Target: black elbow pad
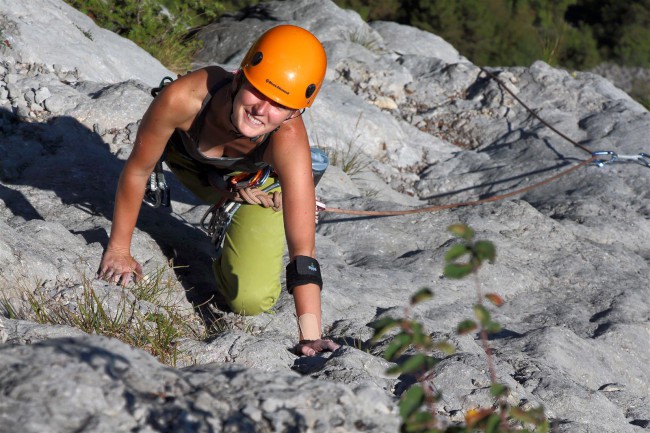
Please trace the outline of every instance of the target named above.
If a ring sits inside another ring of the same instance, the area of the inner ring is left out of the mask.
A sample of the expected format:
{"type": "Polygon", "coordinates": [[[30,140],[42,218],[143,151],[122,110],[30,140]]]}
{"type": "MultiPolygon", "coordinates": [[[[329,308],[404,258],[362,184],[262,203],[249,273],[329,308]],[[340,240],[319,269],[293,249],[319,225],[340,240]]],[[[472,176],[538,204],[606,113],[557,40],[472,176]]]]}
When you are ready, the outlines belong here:
{"type": "Polygon", "coordinates": [[[310,283],[317,284],[322,289],[322,278],[318,261],[314,258],[306,256],[296,256],[294,260],[289,263],[286,267],[286,281],[287,289],[290,294],[293,294],[293,289],[297,286],[310,283]]]}

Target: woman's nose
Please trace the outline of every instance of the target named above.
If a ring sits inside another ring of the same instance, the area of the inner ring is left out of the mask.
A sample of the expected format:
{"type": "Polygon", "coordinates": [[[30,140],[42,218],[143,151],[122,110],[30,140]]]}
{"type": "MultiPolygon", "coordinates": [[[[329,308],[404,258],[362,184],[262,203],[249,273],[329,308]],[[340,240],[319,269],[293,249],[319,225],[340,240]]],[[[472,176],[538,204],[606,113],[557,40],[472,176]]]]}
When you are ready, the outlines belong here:
{"type": "Polygon", "coordinates": [[[268,113],[272,107],[271,102],[265,99],[261,99],[255,106],[255,108],[256,114],[263,115],[268,113]]]}

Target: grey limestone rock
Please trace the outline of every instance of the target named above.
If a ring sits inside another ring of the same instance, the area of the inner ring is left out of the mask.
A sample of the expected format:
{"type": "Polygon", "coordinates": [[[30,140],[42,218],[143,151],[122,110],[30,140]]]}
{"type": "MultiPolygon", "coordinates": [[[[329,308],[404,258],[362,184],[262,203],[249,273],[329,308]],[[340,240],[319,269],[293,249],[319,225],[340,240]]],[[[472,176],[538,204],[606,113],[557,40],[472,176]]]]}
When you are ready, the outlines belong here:
{"type": "Polygon", "coordinates": [[[131,79],[138,79],[150,85],[157,85],[162,76],[174,75],[151,56],[143,51],[132,42],[98,26],[88,17],[65,3],[55,0],[36,0],[30,1],[0,0],[0,11],[5,35],[12,37],[12,48],[4,50],[6,54],[24,63],[45,63],[49,65],[57,64],[59,68],[75,70],[83,80],[87,80],[114,83],[131,79]]]}
{"type": "Polygon", "coordinates": [[[12,50],[3,47],[0,62],[0,389],[0,430],[29,432],[54,431],[105,432],[126,431],[232,431],[397,432],[399,425],[397,398],[417,380],[412,375],[388,376],[382,354],[391,336],[370,346],[372,320],[403,315],[410,295],[422,286],[432,288],[435,298],[407,311],[436,339],[448,340],[458,348],[455,355],[438,354],[434,385],[444,394],[438,413],[448,421],[462,421],[467,410],[490,403],[488,370],[481,342],[473,335],[457,336],[454,330],[459,321],[471,317],[477,291],[473,284],[443,277],[444,257],[453,240],[445,228],[458,221],[472,225],[479,238],[495,242],[498,260],[480,271],[481,290],[499,293],[507,303],[491,313],[504,329],[490,338],[497,378],[510,387],[509,403],[521,407],[544,406],[558,432],[638,432],[650,426],[649,380],[650,262],[650,168],[637,155],[649,152],[650,113],[609,81],[593,73],[564,71],[538,61],[528,67],[479,69],[437,36],[392,23],[364,23],[356,13],[340,9],[331,1],[266,2],[209,25],[198,34],[205,44],[194,60],[196,65],[220,64],[235,68],[251,40],[261,31],[279,23],[298,24],[314,32],[323,42],[330,61],[321,95],[303,116],[311,143],[341,158],[348,151],[361,157],[357,172],[332,165],[317,187],[317,195],[331,208],[380,211],[455,204],[512,193],[512,197],[484,204],[392,217],[363,217],[322,212],[317,230],[317,249],[325,283],[322,298],[324,332],[343,345],[337,352],[301,359],[291,352],[297,332],[293,300],[285,291],[271,312],[241,319],[218,310],[210,267],[212,248],[198,224],[207,206],[191,196],[170,174],[172,210],[142,209],[131,250],[149,275],[162,268],[169,270],[170,299],[185,316],[220,331],[208,338],[199,334],[174,341],[180,351],[176,368],[162,365],[151,356],[118,342],[70,327],[39,324],[9,315],[28,310],[25,293],[40,294],[74,310],[84,289],[92,288],[111,315],[125,302],[149,319],[163,313],[155,302],[137,299],[130,286],[124,289],[92,279],[108,238],[116,181],[135,138],[139,119],[151,100],[147,90],[167,72],[131,44],[92,26],[88,19],[57,0],[18,3],[0,0],[0,21],[16,40],[12,50]],[[587,159],[597,149],[624,156],[617,163],[585,166],[526,192],[514,193],[587,159]],[[78,53],[52,47],[47,57],[34,42],[35,37],[48,39],[51,30],[78,42],[78,53]],[[486,73],[493,74],[542,119],[571,138],[559,137],[486,73]],[[78,29],[91,29],[94,43],[78,29]]]}

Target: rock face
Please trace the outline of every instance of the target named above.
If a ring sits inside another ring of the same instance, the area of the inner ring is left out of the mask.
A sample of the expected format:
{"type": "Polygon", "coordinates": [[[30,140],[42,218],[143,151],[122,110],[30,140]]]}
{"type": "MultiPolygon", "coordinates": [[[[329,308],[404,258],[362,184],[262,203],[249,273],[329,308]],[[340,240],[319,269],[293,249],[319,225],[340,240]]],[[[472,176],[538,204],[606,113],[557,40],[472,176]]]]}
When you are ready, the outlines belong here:
{"type": "MultiPolygon", "coordinates": [[[[435,386],[444,393],[439,415],[454,422],[470,409],[491,403],[485,355],[475,335],[457,336],[453,331],[460,320],[471,317],[476,288],[471,283],[442,278],[444,255],[452,242],[446,226],[464,221],[497,246],[497,262],[480,270],[482,290],[501,294],[507,303],[492,314],[505,329],[491,338],[498,379],[510,387],[512,405],[544,405],[558,432],[639,432],[650,427],[650,206],[650,161],[638,155],[649,152],[650,113],[598,74],[562,71],[539,61],[528,67],[488,69],[539,116],[574,142],[564,139],[542,123],[491,78],[439,37],[393,23],[364,23],[356,13],[339,9],[330,1],[305,0],[264,3],[204,28],[199,34],[206,46],[195,58],[196,67],[214,63],[235,68],[255,35],[279,23],[299,24],[317,34],[328,53],[328,71],[321,95],[304,115],[312,143],[337,156],[340,165],[355,154],[360,162],[346,171],[332,165],[319,184],[319,196],[332,208],[375,210],[407,209],[486,198],[535,184],[590,157],[590,151],[615,151],[621,158],[617,163],[584,166],[547,184],[502,201],[384,219],[324,214],[318,227],[317,249],[324,275],[323,310],[325,333],[345,345],[333,354],[299,359],[288,350],[295,343],[296,327],[291,297],[285,292],[272,312],[251,318],[218,317],[220,332],[210,338],[188,337],[174,341],[181,353],[174,369],[116,340],[86,334],[75,327],[40,324],[25,319],[27,293],[79,312],[83,293],[95,293],[111,318],[125,301],[149,320],[163,313],[155,302],[92,278],[107,240],[117,177],[134,141],[139,119],[150,102],[149,88],[168,72],[135,46],[95,27],[89,20],[57,0],[22,2],[0,0],[0,31],[14,42],[0,45],[0,269],[0,343],[0,431],[163,432],[262,431],[399,431],[397,397],[416,379],[386,376],[387,362],[380,357],[389,337],[369,348],[371,320],[400,315],[415,289],[430,286],[436,297],[410,311],[434,337],[449,339],[458,349],[435,367],[435,386]],[[62,45],[84,47],[91,42],[77,26],[90,31],[104,48],[66,51],[64,46],[36,47],[47,27],[72,40],[62,45]],[[128,57],[129,68],[106,66],[128,57]]],[[[133,253],[151,275],[172,260],[175,267],[168,269],[171,302],[186,319],[209,318],[214,306],[198,305],[212,290],[209,241],[197,225],[207,206],[198,202],[172,179],[172,212],[143,207],[133,241],[133,253]]]]}
{"type": "Polygon", "coordinates": [[[161,76],[173,74],[131,41],[99,27],[88,17],[61,1],[55,0],[40,0],[28,1],[0,0],[0,31],[13,51],[12,57],[21,62],[28,64],[46,64],[55,68],[62,81],[79,80],[108,84],[137,79],[151,85],[157,85],[161,76]]]}

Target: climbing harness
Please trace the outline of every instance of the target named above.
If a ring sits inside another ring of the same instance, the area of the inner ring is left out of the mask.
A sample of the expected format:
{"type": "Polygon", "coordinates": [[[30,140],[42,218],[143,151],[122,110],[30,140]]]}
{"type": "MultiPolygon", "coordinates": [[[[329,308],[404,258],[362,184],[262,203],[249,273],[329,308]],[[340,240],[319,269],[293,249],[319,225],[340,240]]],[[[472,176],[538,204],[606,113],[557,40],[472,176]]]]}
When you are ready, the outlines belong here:
{"type": "Polygon", "coordinates": [[[259,204],[265,207],[271,207],[278,212],[281,208],[281,196],[279,192],[273,193],[270,199],[268,192],[280,185],[277,181],[260,190],[258,186],[263,185],[272,173],[272,167],[268,166],[255,173],[240,173],[230,177],[229,176],[227,190],[224,198],[207,209],[200,222],[200,226],[210,237],[217,256],[219,256],[222,248],[226,233],[234,215],[243,203],[259,204]]]}
{"type": "MultiPolygon", "coordinates": [[[[244,203],[269,207],[278,212],[282,209],[281,192],[277,191],[270,193],[270,191],[280,186],[279,182],[275,182],[261,189],[257,188],[266,182],[273,172],[272,167],[268,166],[254,174],[246,173],[241,173],[229,178],[227,182],[227,191],[223,192],[228,195],[210,207],[204,214],[200,222],[200,227],[210,236],[217,257],[220,255],[227,230],[236,212],[244,203]]],[[[315,187],[329,165],[329,158],[323,151],[317,148],[311,148],[312,172],[315,187]]],[[[317,199],[316,204],[316,221],[318,221],[318,213],[327,207],[317,199]]]]}
{"type": "Polygon", "coordinates": [[[530,108],[493,73],[480,66],[481,71],[496,82],[498,86],[506,91],[534,117],[551,130],[576,147],[590,154],[590,158],[582,161],[577,164],[566,169],[559,173],[534,184],[506,193],[478,200],[442,205],[437,205],[414,209],[389,211],[368,211],[333,208],[325,208],[322,212],[364,216],[395,216],[437,211],[468,206],[473,206],[501,200],[512,197],[551,183],[571,173],[584,166],[594,164],[600,167],[625,160],[635,162],[650,168],[650,155],[642,152],[636,155],[620,155],[613,151],[592,151],[569,137],[548,123],[530,108]]]}
{"type": "MultiPolygon", "coordinates": [[[[204,214],[200,222],[201,228],[208,234],[215,249],[215,253],[218,258],[221,252],[227,231],[236,211],[240,208],[243,203],[234,200],[224,199],[219,202],[211,206],[204,214]]],[[[266,193],[270,190],[279,186],[279,182],[275,182],[259,191],[266,193]]]]}

